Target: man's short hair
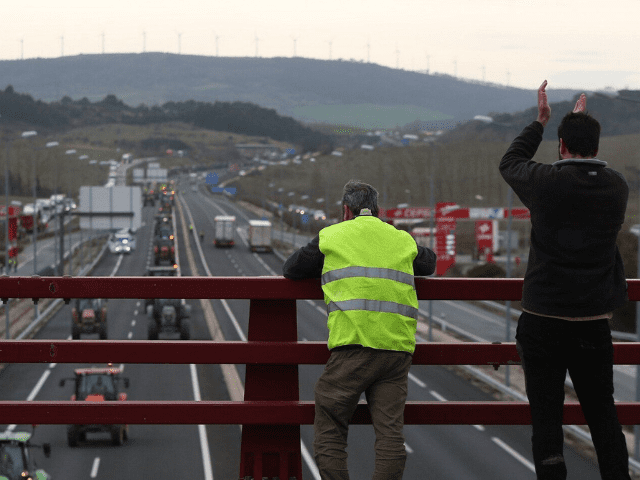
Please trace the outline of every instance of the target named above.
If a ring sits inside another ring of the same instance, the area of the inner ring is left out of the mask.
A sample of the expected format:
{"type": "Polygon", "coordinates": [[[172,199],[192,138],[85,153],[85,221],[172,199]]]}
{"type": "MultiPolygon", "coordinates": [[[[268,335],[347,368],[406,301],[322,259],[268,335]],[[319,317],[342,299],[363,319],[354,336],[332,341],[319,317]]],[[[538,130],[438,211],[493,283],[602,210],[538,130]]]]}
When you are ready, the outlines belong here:
{"type": "Polygon", "coordinates": [[[347,206],[355,216],[359,215],[361,210],[366,208],[370,210],[373,216],[378,217],[379,211],[377,203],[378,193],[376,189],[370,185],[357,180],[351,180],[343,187],[343,197],[342,204],[347,206]]]}
{"type": "Polygon", "coordinates": [[[598,121],[586,112],[570,112],[564,116],[558,128],[558,139],[562,139],[568,151],[574,155],[579,155],[586,158],[595,157],[598,151],[601,127],[598,121]]]}

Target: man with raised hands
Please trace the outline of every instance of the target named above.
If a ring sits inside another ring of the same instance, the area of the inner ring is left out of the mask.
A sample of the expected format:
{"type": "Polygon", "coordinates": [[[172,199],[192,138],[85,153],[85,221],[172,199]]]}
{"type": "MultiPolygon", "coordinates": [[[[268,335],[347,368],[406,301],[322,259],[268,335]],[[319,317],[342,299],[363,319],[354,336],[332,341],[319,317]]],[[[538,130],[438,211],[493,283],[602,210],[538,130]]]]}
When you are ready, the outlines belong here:
{"type": "Polygon", "coordinates": [[[586,112],[586,94],[579,97],[573,110],[564,116],[558,128],[558,160],[551,164],[532,161],[552,112],[547,99],[546,79],[538,89],[538,116],[511,144],[499,165],[500,173],[531,213],[531,234],[528,264],[524,280],[521,315],[517,327],[516,344],[522,363],[532,419],[532,446],[537,478],[546,480],[567,479],[567,471],[563,455],[563,413],[565,376],[568,371],[592,435],[602,479],[629,479],[627,446],[614,403],[613,368],[613,347],[609,322],[615,310],[627,301],[627,288],[622,260],[616,244],[617,235],[624,221],[628,195],[628,185],[622,174],[608,167],[606,162],[597,158],[601,124],[586,112]]]}

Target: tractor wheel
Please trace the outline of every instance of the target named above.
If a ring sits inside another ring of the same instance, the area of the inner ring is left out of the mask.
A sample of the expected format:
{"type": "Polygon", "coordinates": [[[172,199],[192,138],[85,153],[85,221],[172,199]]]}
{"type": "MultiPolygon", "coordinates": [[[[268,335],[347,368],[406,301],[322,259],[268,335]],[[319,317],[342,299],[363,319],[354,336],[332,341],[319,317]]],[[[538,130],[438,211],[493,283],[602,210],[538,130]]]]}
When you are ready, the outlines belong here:
{"type": "Polygon", "coordinates": [[[69,428],[67,431],[67,438],[69,447],[76,447],[78,444],[78,435],[74,429],[69,428]]]}
{"type": "Polygon", "coordinates": [[[180,339],[183,340],[189,340],[190,336],[190,326],[188,321],[186,320],[182,320],[180,326],[180,339]]]}
{"type": "Polygon", "coordinates": [[[125,432],[124,434],[125,427],[123,426],[115,426],[111,433],[112,441],[113,445],[120,446],[124,444],[125,438],[125,432]]]}
{"type": "Polygon", "coordinates": [[[155,321],[156,320],[151,320],[148,327],[148,339],[151,340],[157,340],[158,338],[158,327],[155,321]]]}

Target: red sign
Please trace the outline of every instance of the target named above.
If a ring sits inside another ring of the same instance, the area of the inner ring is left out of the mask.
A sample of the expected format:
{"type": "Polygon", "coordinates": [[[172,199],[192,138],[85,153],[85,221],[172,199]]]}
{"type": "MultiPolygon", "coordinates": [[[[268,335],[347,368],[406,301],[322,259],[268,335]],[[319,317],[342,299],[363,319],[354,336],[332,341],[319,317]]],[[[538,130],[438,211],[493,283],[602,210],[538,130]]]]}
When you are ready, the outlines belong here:
{"type": "MultiPolygon", "coordinates": [[[[9,207],[9,215],[10,217],[15,216],[20,214],[21,210],[21,208],[17,206],[11,205],[9,207]]],[[[6,209],[5,205],[0,205],[0,216],[4,217],[6,214],[6,209]]]]}
{"type": "Polygon", "coordinates": [[[475,222],[475,233],[478,256],[485,257],[488,262],[492,261],[492,257],[494,250],[494,220],[480,220],[475,222]]]}
{"type": "Polygon", "coordinates": [[[468,218],[469,214],[468,208],[462,208],[454,202],[438,202],[436,205],[436,218],[468,218]]]}
{"type": "Polygon", "coordinates": [[[408,208],[398,208],[383,210],[385,209],[379,209],[379,217],[392,219],[399,218],[431,218],[431,208],[427,207],[410,207],[408,208]]]}
{"type": "Polygon", "coordinates": [[[436,224],[436,250],[435,252],[437,256],[436,275],[440,276],[445,274],[446,271],[455,264],[456,247],[455,242],[456,219],[439,219],[436,224]]]}
{"type": "Polygon", "coordinates": [[[13,241],[16,240],[17,236],[17,230],[18,218],[14,216],[15,217],[9,217],[8,234],[9,232],[9,241],[13,241]]]}

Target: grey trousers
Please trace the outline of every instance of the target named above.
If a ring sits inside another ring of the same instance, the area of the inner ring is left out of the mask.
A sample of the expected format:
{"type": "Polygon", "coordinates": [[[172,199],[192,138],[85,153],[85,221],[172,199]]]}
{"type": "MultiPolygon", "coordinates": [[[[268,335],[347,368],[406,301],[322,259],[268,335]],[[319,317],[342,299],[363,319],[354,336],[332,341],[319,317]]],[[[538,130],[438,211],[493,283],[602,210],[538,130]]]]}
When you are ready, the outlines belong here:
{"type": "Polygon", "coordinates": [[[349,480],[346,448],[349,422],[364,391],[371,416],[376,437],[375,444],[375,467],[373,480],[401,480],[406,460],[403,431],[405,406],[408,388],[408,375],[412,358],[409,353],[365,348],[332,351],[324,371],[315,387],[314,455],[322,480],[349,480]]]}

